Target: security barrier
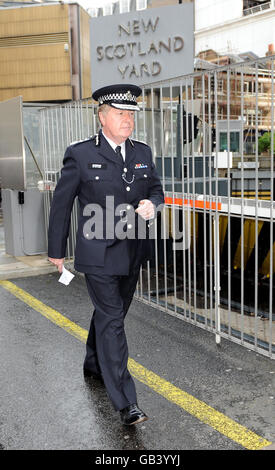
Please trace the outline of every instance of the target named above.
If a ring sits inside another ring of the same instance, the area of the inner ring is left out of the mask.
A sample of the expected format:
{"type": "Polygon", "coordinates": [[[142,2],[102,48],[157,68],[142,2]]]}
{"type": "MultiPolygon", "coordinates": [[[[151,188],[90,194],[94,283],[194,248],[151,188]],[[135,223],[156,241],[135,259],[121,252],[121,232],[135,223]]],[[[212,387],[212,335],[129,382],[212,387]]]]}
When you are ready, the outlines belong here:
{"type": "MultiPolygon", "coordinates": [[[[218,345],[223,337],[274,359],[275,347],[274,310],[273,306],[274,292],[275,247],[274,224],[274,56],[251,61],[245,61],[221,67],[197,60],[196,65],[200,70],[190,75],[143,87],[140,103],[141,110],[136,116],[135,138],[146,142],[151,146],[155,163],[165,191],[165,207],[154,226],[155,242],[155,257],[142,267],[136,293],[137,298],[170,314],[214,333],[218,345]]],[[[72,142],[93,136],[99,130],[95,105],[91,99],[51,107],[41,111],[41,137],[44,166],[45,215],[47,224],[52,193],[58,180],[65,148],[72,142]]],[[[73,210],[67,257],[73,259],[77,222],[77,209],[76,204],[73,210]]]]}

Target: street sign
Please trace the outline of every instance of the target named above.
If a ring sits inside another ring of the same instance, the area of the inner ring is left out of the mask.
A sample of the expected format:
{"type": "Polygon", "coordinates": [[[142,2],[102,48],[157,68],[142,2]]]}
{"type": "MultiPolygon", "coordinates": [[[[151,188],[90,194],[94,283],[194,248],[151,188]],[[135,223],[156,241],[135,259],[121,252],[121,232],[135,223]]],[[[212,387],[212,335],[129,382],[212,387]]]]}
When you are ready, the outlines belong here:
{"type": "Polygon", "coordinates": [[[92,90],[111,84],[120,83],[133,83],[140,85],[151,83],[172,78],[193,72],[194,58],[194,20],[193,3],[175,5],[149,9],[123,14],[112,15],[94,18],[90,19],[91,63],[91,70],[92,90]]]}

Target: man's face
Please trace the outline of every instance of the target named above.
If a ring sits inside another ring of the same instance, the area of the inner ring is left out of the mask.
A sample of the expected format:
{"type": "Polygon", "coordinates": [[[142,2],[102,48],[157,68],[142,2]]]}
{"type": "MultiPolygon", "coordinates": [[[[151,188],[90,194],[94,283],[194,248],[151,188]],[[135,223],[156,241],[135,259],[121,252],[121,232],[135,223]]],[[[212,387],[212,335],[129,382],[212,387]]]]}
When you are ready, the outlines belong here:
{"type": "Polygon", "coordinates": [[[103,129],[105,135],[112,140],[118,145],[125,141],[132,133],[134,128],[134,111],[128,110],[124,110],[111,107],[108,107],[108,110],[105,112],[100,114],[100,118],[103,129]]]}

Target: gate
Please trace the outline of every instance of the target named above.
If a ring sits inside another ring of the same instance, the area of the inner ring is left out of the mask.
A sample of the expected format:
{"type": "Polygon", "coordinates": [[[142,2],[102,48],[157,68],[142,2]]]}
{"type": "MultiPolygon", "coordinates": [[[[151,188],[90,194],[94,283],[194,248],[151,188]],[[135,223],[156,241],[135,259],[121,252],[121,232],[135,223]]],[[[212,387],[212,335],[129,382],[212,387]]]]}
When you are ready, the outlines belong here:
{"type": "MultiPolygon", "coordinates": [[[[224,337],[274,359],[275,346],[274,311],[273,307],[275,254],[274,219],[274,56],[219,67],[196,59],[197,72],[168,81],[142,87],[140,102],[141,111],[136,114],[135,138],[146,142],[151,146],[155,163],[165,191],[165,207],[154,228],[157,235],[154,260],[142,266],[136,293],[137,298],[170,314],[214,333],[217,344],[224,337]]],[[[46,227],[52,194],[59,177],[65,148],[73,141],[82,140],[96,133],[98,129],[95,104],[90,99],[42,109],[41,114],[41,138],[44,163],[44,186],[46,227]]],[[[73,259],[77,220],[77,205],[73,209],[67,256],[73,259]]]]}

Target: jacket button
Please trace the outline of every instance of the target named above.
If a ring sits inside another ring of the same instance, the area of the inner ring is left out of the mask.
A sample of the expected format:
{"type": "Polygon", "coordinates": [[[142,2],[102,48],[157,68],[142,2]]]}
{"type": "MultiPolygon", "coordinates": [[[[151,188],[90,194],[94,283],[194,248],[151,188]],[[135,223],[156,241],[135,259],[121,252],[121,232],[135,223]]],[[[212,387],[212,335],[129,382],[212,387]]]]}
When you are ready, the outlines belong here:
{"type": "Polygon", "coordinates": [[[132,229],[132,224],[128,224],[127,227],[127,228],[132,229]]]}
{"type": "Polygon", "coordinates": [[[95,179],[98,180],[99,180],[99,176],[96,176],[95,179]]]}
{"type": "Polygon", "coordinates": [[[124,168],[123,170],[126,174],[127,172],[127,168],[124,168]]]}
{"type": "Polygon", "coordinates": [[[129,210],[131,209],[131,205],[127,205],[126,209],[129,210]]]}
{"type": "Polygon", "coordinates": [[[144,177],[147,178],[147,174],[144,174],[144,177]]]}
{"type": "Polygon", "coordinates": [[[126,188],[126,191],[130,191],[130,187],[128,185],[126,188]]]}

